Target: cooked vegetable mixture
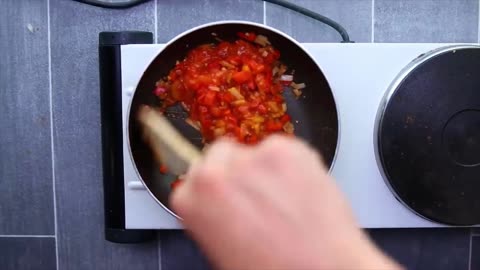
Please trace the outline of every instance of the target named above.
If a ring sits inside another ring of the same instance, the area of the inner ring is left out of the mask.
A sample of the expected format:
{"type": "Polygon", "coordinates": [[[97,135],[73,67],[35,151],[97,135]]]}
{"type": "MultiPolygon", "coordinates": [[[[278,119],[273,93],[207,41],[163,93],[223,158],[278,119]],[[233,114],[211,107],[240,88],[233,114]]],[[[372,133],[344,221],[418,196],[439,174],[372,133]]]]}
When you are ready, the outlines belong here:
{"type": "Polygon", "coordinates": [[[163,101],[161,110],[164,110],[170,106],[180,103],[190,116],[186,121],[201,132],[204,142],[208,143],[221,136],[231,137],[242,143],[249,144],[255,144],[270,134],[278,132],[293,134],[294,127],[287,112],[287,107],[282,95],[283,85],[293,86],[297,96],[301,95],[300,89],[306,86],[302,84],[294,84],[292,75],[285,75],[287,68],[279,62],[280,52],[273,47],[265,36],[248,33],[238,33],[239,39],[233,42],[221,41],[217,44],[205,44],[190,50],[186,58],[176,64],[167,77],[157,82],[154,94],[163,101]]]}

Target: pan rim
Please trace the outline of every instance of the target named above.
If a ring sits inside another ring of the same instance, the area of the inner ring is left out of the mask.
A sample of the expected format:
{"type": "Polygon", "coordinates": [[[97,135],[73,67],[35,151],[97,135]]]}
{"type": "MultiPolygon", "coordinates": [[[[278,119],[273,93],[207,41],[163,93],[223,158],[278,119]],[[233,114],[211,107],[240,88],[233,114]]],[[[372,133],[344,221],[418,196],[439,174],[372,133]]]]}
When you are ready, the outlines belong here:
{"type": "MultiPolygon", "coordinates": [[[[337,137],[334,154],[329,168],[328,173],[331,174],[336,163],[341,137],[341,122],[338,103],[333,90],[326,75],[320,65],[303,45],[292,37],[285,33],[277,29],[264,24],[250,21],[240,20],[220,20],[199,25],[189,29],[177,35],[166,43],[163,43],[164,47],[149,61],[136,84],[133,92],[130,97],[127,108],[125,131],[126,137],[127,148],[130,160],[133,164],[133,168],[137,176],[140,180],[149,194],[164,210],[181,221],[183,218],[178,215],[160,201],[153,193],[148,186],[138,170],[133,154],[130,142],[130,120],[132,104],[142,78],[147,70],[160,54],[171,45],[183,37],[198,30],[212,26],[228,24],[240,24],[258,27],[271,31],[285,38],[294,44],[308,56],[319,69],[324,76],[331,93],[333,101],[335,105],[337,120],[337,137]]],[[[163,44],[161,43],[156,43],[156,45],[163,44]]]]}

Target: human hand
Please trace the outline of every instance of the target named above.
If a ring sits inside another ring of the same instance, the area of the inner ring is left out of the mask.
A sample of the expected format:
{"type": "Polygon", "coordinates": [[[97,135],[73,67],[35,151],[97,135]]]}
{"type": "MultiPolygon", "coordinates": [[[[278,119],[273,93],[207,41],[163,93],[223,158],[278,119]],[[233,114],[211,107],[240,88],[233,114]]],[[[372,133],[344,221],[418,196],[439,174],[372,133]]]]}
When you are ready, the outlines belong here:
{"type": "Polygon", "coordinates": [[[378,251],[358,226],[345,199],[322,163],[318,154],[304,143],[296,139],[277,136],[272,136],[255,147],[244,146],[227,141],[220,141],[212,145],[203,158],[192,166],[185,179],[172,195],[171,204],[176,213],[182,217],[185,228],[199,244],[214,265],[221,269],[397,269],[401,268],[378,251]]]}

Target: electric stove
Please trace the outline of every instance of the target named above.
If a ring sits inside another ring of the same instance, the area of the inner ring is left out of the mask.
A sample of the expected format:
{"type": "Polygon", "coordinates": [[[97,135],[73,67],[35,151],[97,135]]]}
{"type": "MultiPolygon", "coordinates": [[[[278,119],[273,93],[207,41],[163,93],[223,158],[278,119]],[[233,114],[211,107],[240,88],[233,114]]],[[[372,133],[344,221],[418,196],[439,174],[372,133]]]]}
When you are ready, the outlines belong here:
{"type": "MultiPolygon", "coordinates": [[[[327,78],[336,101],[339,119],[339,138],[336,156],[330,171],[349,201],[361,226],[365,228],[391,228],[436,227],[479,224],[480,218],[462,210],[467,207],[480,210],[480,200],[475,195],[480,185],[480,47],[476,44],[415,44],[351,43],[302,43],[303,47],[315,60],[327,78]]],[[[165,45],[159,44],[137,44],[153,42],[144,32],[101,33],[100,44],[100,64],[102,88],[102,103],[108,110],[102,108],[103,118],[113,123],[105,125],[104,149],[110,153],[104,161],[113,166],[105,168],[105,194],[107,239],[126,243],[119,234],[154,229],[181,229],[181,225],[176,218],[155,201],[145,188],[135,168],[128,144],[127,122],[130,102],[143,72],[165,45]]],[[[307,87],[304,92],[315,91],[307,87]]]]}

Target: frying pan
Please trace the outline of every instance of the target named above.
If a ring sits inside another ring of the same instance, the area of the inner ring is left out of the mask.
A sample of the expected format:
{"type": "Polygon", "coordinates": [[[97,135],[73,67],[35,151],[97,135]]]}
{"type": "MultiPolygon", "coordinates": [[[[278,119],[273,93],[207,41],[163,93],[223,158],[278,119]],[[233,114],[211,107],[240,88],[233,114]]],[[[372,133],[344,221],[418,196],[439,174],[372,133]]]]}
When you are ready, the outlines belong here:
{"type": "MultiPolygon", "coordinates": [[[[129,112],[128,135],[130,150],[137,172],[147,189],[160,205],[173,215],[178,217],[169,207],[170,184],[177,176],[161,174],[148,145],[142,140],[140,126],[136,119],[137,113],[141,105],[160,106],[160,101],[153,93],[156,82],[167,75],[174,66],[177,60],[182,60],[190,49],[203,44],[216,42],[215,36],[229,42],[238,39],[236,32],[252,32],[266,36],[274,47],[281,52],[281,61],[288,66],[289,71],[295,70],[294,81],[298,83],[305,83],[306,87],[303,91],[303,96],[297,99],[289,90],[284,91],[288,112],[292,118],[296,136],[306,141],[321,153],[327,167],[331,168],[335,157],[338,139],[338,117],[335,101],[330,87],[320,68],[309,54],[291,37],[275,29],[256,23],[240,21],[222,21],[199,26],[181,34],[168,43],[165,47],[153,60],[146,69],[138,84],[132,99],[129,112]]],[[[200,133],[185,123],[186,113],[179,106],[170,109],[166,114],[172,124],[190,141],[198,147],[202,147],[201,137],[200,133]]]]}

